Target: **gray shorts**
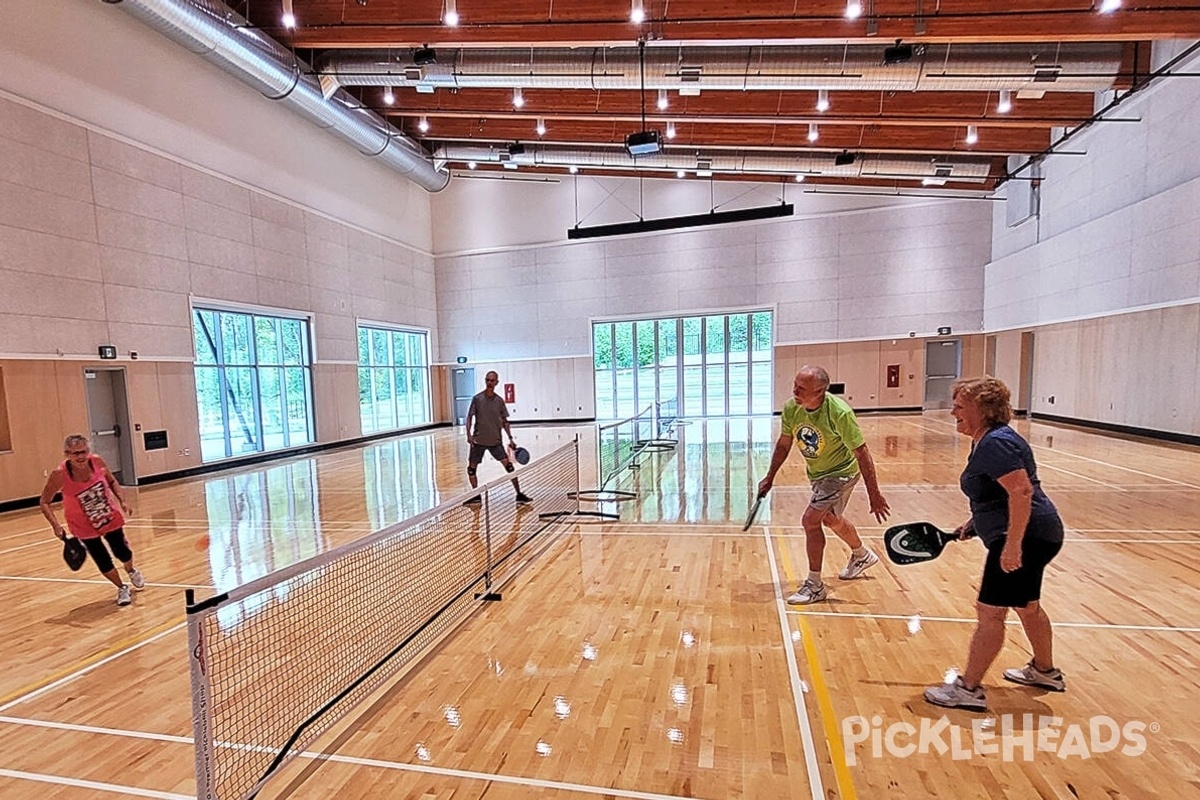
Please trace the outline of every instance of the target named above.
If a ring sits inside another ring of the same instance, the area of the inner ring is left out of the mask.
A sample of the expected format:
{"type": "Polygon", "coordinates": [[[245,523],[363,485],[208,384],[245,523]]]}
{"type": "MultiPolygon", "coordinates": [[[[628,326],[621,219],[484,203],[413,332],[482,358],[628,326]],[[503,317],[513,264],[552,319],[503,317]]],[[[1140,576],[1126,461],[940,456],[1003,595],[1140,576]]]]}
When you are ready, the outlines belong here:
{"type": "Polygon", "coordinates": [[[818,479],[812,483],[812,496],[808,507],[821,511],[831,511],[837,516],[842,516],[854,488],[859,481],[860,475],[845,477],[830,477],[818,479]]]}
{"type": "Polygon", "coordinates": [[[485,453],[490,453],[495,460],[502,462],[508,458],[507,452],[502,444],[499,443],[494,445],[487,445],[475,444],[471,445],[468,460],[470,464],[477,465],[481,463],[485,453]]]}

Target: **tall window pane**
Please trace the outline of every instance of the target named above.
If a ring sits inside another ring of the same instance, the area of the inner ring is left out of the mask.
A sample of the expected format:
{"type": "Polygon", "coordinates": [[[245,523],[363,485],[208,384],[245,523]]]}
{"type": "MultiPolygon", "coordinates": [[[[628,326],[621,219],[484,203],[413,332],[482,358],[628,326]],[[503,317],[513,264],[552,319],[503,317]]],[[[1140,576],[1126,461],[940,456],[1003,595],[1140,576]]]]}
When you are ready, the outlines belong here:
{"type": "Polygon", "coordinates": [[[193,314],[193,334],[196,347],[196,376],[202,459],[208,461],[313,442],[310,349],[308,343],[308,323],[304,320],[199,308],[193,314]],[[283,364],[295,365],[285,371],[283,364]]]}
{"type": "Polygon", "coordinates": [[[419,331],[359,326],[359,383],[360,405],[363,433],[369,433],[427,424],[431,421],[431,400],[428,394],[428,380],[427,333],[419,331]]]}
{"type": "Polygon", "coordinates": [[[597,419],[615,419],[631,416],[653,402],[676,401],[676,413],[682,417],[739,415],[772,413],[773,344],[771,311],[752,312],[632,321],[602,322],[593,323],[593,347],[597,419]]]}

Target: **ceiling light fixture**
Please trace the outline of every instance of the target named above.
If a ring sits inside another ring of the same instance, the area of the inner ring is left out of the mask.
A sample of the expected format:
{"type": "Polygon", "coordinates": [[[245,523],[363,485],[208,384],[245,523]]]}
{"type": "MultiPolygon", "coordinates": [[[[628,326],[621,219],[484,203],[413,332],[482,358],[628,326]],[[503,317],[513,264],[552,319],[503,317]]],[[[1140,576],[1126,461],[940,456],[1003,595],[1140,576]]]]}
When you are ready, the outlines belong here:
{"type": "Polygon", "coordinates": [[[816,142],[819,138],[819,134],[818,125],[815,123],[809,123],[808,128],[807,138],[809,142],[816,142]]]}
{"type": "Polygon", "coordinates": [[[632,23],[640,25],[645,21],[645,12],[643,2],[643,0],[632,0],[631,5],[630,19],[632,23]]]}
{"type": "Polygon", "coordinates": [[[474,161],[470,161],[466,163],[469,170],[475,170],[478,164],[474,161]]]}
{"type": "Polygon", "coordinates": [[[860,0],[848,0],[845,12],[845,17],[850,20],[858,19],[861,16],[863,8],[860,0]]]}
{"type": "Polygon", "coordinates": [[[681,179],[686,177],[686,171],[682,169],[680,169],[676,171],[676,176],[681,179]]]}
{"type": "Polygon", "coordinates": [[[536,131],[539,136],[543,136],[546,134],[547,130],[544,118],[538,118],[536,125],[536,131]]]}
{"type": "Polygon", "coordinates": [[[395,96],[392,87],[386,87],[384,91],[383,98],[383,102],[387,105],[392,106],[395,102],[395,96]]]}
{"type": "Polygon", "coordinates": [[[281,22],[284,27],[290,29],[294,29],[297,25],[297,21],[294,13],[293,0],[282,0],[282,11],[281,22]]]}
{"type": "Polygon", "coordinates": [[[428,132],[430,125],[428,120],[426,116],[422,115],[419,120],[417,128],[422,132],[428,132]]]}
{"type": "Polygon", "coordinates": [[[972,145],[978,142],[978,131],[977,126],[968,124],[965,142],[972,145]]]}
{"type": "Polygon", "coordinates": [[[569,174],[578,174],[579,170],[578,166],[574,165],[570,165],[568,168],[569,174]]]}
{"type": "Polygon", "coordinates": [[[1113,12],[1120,8],[1122,4],[1120,0],[1102,0],[1099,7],[1099,13],[1105,14],[1113,12]]]}
{"type": "Polygon", "coordinates": [[[1005,114],[1011,111],[1012,107],[1011,91],[1006,89],[999,90],[999,96],[996,109],[997,113],[1005,114]]]}
{"type": "Polygon", "coordinates": [[[803,174],[795,174],[795,182],[799,183],[803,183],[807,177],[803,174]]]}
{"type": "Polygon", "coordinates": [[[456,0],[445,0],[443,17],[442,17],[444,24],[450,27],[456,27],[459,23],[459,17],[456,6],[456,0]]]}
{"type": "Polygon", "coordinates": [[[668,121],[666,124],[666,129],[665,134],[668,139],[674,139],[677,134],[675,123],[672,121],[668,121]]]}
{"type": "Polygon", "coordinates": [[[666,89],[659,89],[657,93],[657,108],[660,110],[666,110],[669,106],[668,94],[666,89]]]}
{"type": "Polygon", "coordinates": [[[820,89],[818,92],[818,97],[816,107],[817,111],[822,113],[828,111],[830,107],[829,91],[826,89],[820,89]]]}
{"type": "Polygon", "coordinates": [[[522,108],[525,104],[525,100],[523,96],[523,91],[519,86],[513,89],[512,100],[512,105],[516,108],[522,108]]]}

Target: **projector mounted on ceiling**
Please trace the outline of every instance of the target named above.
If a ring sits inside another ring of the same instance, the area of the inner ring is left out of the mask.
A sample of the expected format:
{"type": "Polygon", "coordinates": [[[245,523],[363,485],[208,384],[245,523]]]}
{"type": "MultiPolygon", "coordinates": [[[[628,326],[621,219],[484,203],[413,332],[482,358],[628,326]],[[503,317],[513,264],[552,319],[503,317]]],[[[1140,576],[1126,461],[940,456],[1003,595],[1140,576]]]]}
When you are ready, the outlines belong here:
{"type": "Polygon", "coordinates": [[[895,39],[896,45],[885,48],[883,55],[883,65],[893,65],[907,62],[913,59],[914,53],[914,49],[912,45],[902,44],[900,39],[895,39]]]}
{"type": "Polygon", "coordinates": [[[661,149],[659,133],[653,130],[643,130],[627,135],[625,142],[625,148],[629,155],[634,158],[658,153],[661,149]]]}
{"type": "Polygon", "coordinates": [[[427,47],[416,48],[412,51],[413,63],[419,66],[424,66],[437,63],[437,57],[436,52],[433,48],[427,47]]]}

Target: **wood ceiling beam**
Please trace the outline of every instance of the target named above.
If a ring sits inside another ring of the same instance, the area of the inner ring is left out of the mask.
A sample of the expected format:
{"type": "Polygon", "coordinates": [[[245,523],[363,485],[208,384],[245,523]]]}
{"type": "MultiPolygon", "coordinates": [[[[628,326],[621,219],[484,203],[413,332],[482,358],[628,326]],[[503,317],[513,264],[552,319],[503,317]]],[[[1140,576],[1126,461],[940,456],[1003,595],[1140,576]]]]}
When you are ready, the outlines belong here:
{"type": "Polygon", "coordinates": [[[451,29],[435,21],[424,23],[383,21],[362,23],[305,24],[293,31],[279,29],[276,21],[261,21],[273,36],[295,47],[328,49],[343,48],[409,47],[427,44],[440,47],[577,46],[629,45],[646,31],[656,40],[696,44],[776,41],[794,44],[819,44],[838,43],[886,45],[896,38],[925,43],[979,43],[1133,41],[1200,37],[1200,3],[1184,3],[1172,10],[1128,8],[1110,16],[1083,10],[925,17],[925,33],[917,34],[916,17],[902,15],[876,19],[877,33],[869,34],[866,20],[850,22],[842,18],[785,18],[669,19],[638,28],[626,21],[607,20],[558,22],[500,21],[467,23],[451,29]]]}

